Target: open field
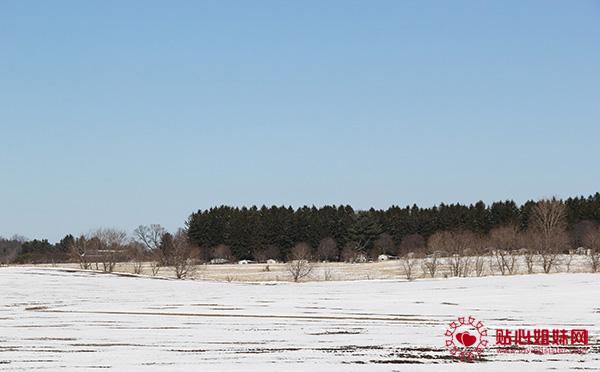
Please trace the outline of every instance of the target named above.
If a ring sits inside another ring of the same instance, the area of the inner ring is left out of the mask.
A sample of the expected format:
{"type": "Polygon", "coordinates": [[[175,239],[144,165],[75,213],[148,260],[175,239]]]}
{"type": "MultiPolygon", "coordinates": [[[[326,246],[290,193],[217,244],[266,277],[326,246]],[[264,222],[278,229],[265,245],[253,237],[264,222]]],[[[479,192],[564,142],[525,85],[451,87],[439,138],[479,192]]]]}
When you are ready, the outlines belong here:
{"type": "Polygon", "coordinates": [[[0,365],[3,370],[60,370],[185,371],[192,370],[215,371],[427,371],[450,370],[494,371],[517,370],[600,370],[600,301],[600,276],[593,274],[564,274],[425,280],[417,281],[387,280],[292,283],[235,283],[163,280],[41,268],[0,267],[0,283],[4,292],[0,302],[0,365]],[[452,360],[444,348],[444,332],[449,322],[461,315],[472,315],[484,321],[489,330],[497,328],[588,328],[591,348],[584,355],[502,355],[489,348],[484,361],[471,364],[452,360]]]}
{"type": "MultiPolygon", "coordinates": [[[[313,271],[304,281],[324,281],[384,279],[400,279],[405,278],[405,271],[402,260],[391,260],[387,261],[354,264],[339,262],[315,263],[313,271]]],[[[247,282],[292,281],[285,263],[272,264],[254,263],[252,264],[220,264],[198,265],[193,276],[193,279],[218,281],[247,282]]],[[[581,255],[561,255],[552,269],[553,273],[571,272],[578,273],[590,272],[589,256],[581,255]],[[567,263],[570,259],[570,264],[567,268],[567,263]]],[[[501,275],[494,257],[487,256],[479,258],[483,264],[482,276],[501,275]]],[[[447,258],[440,258],[435,278],[452,277],[451,268],[447,258]]],[[[414,277],[418,279],[431,277],[423,267],[423,259],[415,259],[414,268],[414,277]]],[[[520,274],[527,273],[526,263],[523,256],[516,256],[515,273],[520,274]]],[[[115,271],[122,273],[134,273],[133,264],[125,262],[126,263],[117,263],[115,271]]],[[[171,267],[162,267],[157,276],[171,278],[176,277],[171,267]]],[[[55,266],[49,264],[39,265],[35,267],[58,267],[74,269],[78,269],[79,265],[74,263],[68,264],[62,263],[55,266]]],[[[476,257],[469,257],[470,272],[468,276],[476,276],[475,267],[476,257]]],[[[542,273],[541,258],[537,257],[534,266],[534,273],[542,273]]],[[[149,263],[144,263],[141,274],[150,276],[152,271],[149,263]]]]}

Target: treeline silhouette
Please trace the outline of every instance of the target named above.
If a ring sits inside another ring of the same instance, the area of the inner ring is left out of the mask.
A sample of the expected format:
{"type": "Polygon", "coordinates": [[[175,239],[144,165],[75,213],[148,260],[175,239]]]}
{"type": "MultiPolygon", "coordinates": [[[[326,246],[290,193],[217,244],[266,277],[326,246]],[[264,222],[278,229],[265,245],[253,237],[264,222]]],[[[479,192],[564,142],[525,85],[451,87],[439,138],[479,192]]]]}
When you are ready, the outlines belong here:
{"type": "MultiPolygon", "coordinates": [[[[222,206],[195,212],[189,218],[186,225],[191,242],[203,248],[204,255],[209,256],[211,247],[221,247],[218,256],[223,256],[223,250],[235,258],[242,259],[276,258],[285,259],[294,245],[300,242],[307,243],[316,250],[324,239],[333,239],[338,254],[319,258],[342,259],[343,248],[361,251],[372,255],[376,253],[401,254],[403,242],[410,242],[404,250],[414,249],[436,232],[465,230],[478,234],[486,234],[496,227],[515,225],[523,230],[527,229],[532,208],[537,204],[533,200],[520,205],[508,199],[487,205],[481,201],[471,205],[455,204],[442,204],[428,208],[422,208],[415,205],[404,207],[393,206],[385,210],[371,209],[367,211],[358,211],[349,206],[302,207],[297,209],[283,206],[241,207],[222,206]]],[[[587,197],[569,198],[563,201],[566,211],[567,228],[577,240],[576,224],[582,221],[600,223],[600,192],[587,197]]]]}
{"type": "MultiPolygon", "coordinates": [[[[54,245],[46,239],[30,240],[18,236],[8,239],[0,238],[0,263],[78,262],[83,266],[105,264],[112,269],[113,261],[148,260],[166,264],[173,260],[171,252],[184,252],[196,262],[206,262],[212,259],[231,261],[235,259],[265,262],[270,259],[286,261],[290,257],[293,249],[300,244],[311,254],[311,259],[333,261],[340,260],[356,262],[357,258],[375,259],[381,254],[402,256],[410,252],[428,254],[435,250],[450,252],[452,246],[466,239],[471,251],[478,245],[484,244],[488,250],[499,243],[473,243],[475,238],[489,239],[500,227],[509,227],[519,232],[530,232],[531,214],[541,202],[529,201],[521,205],[509,200],[488,204],[481,202],[469,205],[457,204],[442,204],[428,208],[413,206],[401,207],[393,206],[385,210],[372,209],[364,211],[356,210],[349,206],[295,207],[283,206],[241,207],[221,206],[192,213],[185,223],[185,229],[174,234],[179,237],[175,240],[159,225],[141,226],[133,232],[110,229],[101,229],[82,235],[67,235],[54,245]],[[463,234],[443,235],[448,232],[467,233],[463,234]]],[[[552,201],[560,208],[560,221],[554,221],[558,236],[553,232],[551,241],[562,241],[551,251],[562,251],[586,245],[595,252],[600,250],[600,192],[587,197],[578,197],[552,201]],[[584,244],[585,235],[589,241],[584,244]]],[[[529,234],[518,245],[538,253],[549,248],[539,248],[540,244],[536,236],[550,235],[547,230],[545,234],[529,234]]],[[[515,250],[505,243],[501,250],[515,250]]]]}

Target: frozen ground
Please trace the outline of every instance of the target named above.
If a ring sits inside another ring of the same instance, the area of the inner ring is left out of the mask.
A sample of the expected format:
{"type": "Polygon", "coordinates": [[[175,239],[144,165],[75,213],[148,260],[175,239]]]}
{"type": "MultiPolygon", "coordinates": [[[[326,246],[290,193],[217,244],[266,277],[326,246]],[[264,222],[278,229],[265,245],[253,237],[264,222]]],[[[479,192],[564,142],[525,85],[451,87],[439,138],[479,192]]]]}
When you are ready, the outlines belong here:
{"type": "MultiPolygon", "coordinates": [[[[302,281],[345,280],[397,279],[404,277],[404,269],[401,260],[391,260],[389,261],[352,264],[340,262],[316,263],[313,271],[309,277],[302,281]]],[[[242,282],[291,281],[292,279],[285,264],[260,264],[248,264],[198,265],[195,270],[194,277],[201,280],[208,280],[242,282]]],[[[560,255],[551,272],[591,272],[589,257],[584,255],[560,255]],[[566,265],[570,258],[570,265],[566,265]]],[[[495,275],[501,275],[496,262],[492,256],[482,257],[483,267],[482,276],[495,275]]],[[[452,271],[447,258],[440,258],[436,277],[453,276],[452,271]]],[[[416,260],[413,275],[417,278],[428,278],[429,274],[423,271],[423,260],[416,260]]],[[[515,272],[522,274],[527,273],[527,267],[523,256],[516,257],[515,272]]],[[[115,271],[125,273],[134,273],[133,264],[126,262],[121,262],[116,265],[115,271]]],[[[169,267],[164,267],[159,270],[158,276],[175,278],[174,271],[169,267]]],[[[535,258],[534,273],[543,273],[540,256],[535,258]]],[[[474,265],[475,258],[470,256],[469,260],[471,269],[468,276],[476,276],[474,265]]],[[[151,275],[150,263],[144,263],[142,270],[142,275],[151,275]]],[[[79,265],[75,263],[59,263],[59,267],[77,269],[79,265]]],[[[37,266],[40,267],[53,267],[51,264],[37,266]]]]}
{"type": "Polygon", "coordinates": [[[205,371],[485,371],[600,370],[600,274],[562,274],[427,280],[408,282],[399,280],[338,282],[278,283],[261,284],[164,280],[37,268],[9,267],[0,269],[0,283],[3,293],[0,303],[0,367],[1,371],[38,370],[205,371]],[[499,355],[490,349],[484,362],[468,363],[452,361],[443,347],[446,325],[459,315],[472,315],[484,321],[489,330],[499,328],[587,328],[591,333],[590,351],[583,355],[499,355]]]}

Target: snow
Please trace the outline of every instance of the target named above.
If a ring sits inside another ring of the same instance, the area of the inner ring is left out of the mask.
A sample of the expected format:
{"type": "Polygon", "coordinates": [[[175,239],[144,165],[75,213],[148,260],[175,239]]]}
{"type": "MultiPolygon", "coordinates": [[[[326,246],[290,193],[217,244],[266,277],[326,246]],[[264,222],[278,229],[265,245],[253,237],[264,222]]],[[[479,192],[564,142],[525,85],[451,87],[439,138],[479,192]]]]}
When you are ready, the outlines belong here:
{"type": "MultiPolygon", "coordinates": [[[[387,256],[388,260],[373,262],[364,262],[351,264],[343,262],[326,262],[314,263],[315,267],[311,274],[301,281],[323,281],[389,279],[405,278],[404,262],[393,256],[387,256]]],[[[293,281],[286,264],[269,261],[265,263],[254,263],[249,260],[247,265],[235,263],[228,263],[222,259],[215,259],[220,261],[215,264],[197,265],[193,275],[195,279],[203,280],[244,282],[293,281]]],[[[552,269],[552,273],[563,272],[591,272],[590,257],[583,255],[560,255],[552,269]]],[[[492,256],[481,257],[483,264],[482,276],[501,275],[497,262],[492,256]]],[[[453,270],[449,258],[439,258],[436,273],[436,277],[452,276],[453,270]]],[[[413,270],[413,276],[420,279],[429,278],[430,274],[424,267],[424,260],[416,258],[413,270]]],[[[135,265],[129,262],[116,263],[115,272],[135,274],[135,265]]],[[[524,274],[528,272],[524,256],[516,256],[514,274],[524,274]]],[[[54,267],[58,265],[63,268],[79,269],[79,265],[75,263],[61,263],[57,264],[36,265],[36,267],[54,267]]],[[[161,267],[157,276],[175,278],[175,272],[169,267],[161,267]]],[[[543,273],[541,257],[537,256],[534,260],[533,273],[543,273]]],[[[152,275],[151,262],[145,262],[141,268],[141,274],[146,275],[152,275]]],[[[469,257],[470,276],[477,276],[474,268],[476,257],[469,257]]]]}
{"type": "Polygon", "coordinates": [[[61,370],[96,371],[100,368],[122,371],[237,371],[436,371],[441,370],[470,371],[539,370],[600,369],[600,302],[600,274],[547,274],[515,276],[407,281],[385,280],[295,283],[239,283],[163,280],[41,268],[0,267],[0,283],[4,292],[0,304],[0,370],[61,370]],[[483,321],[492,332],[496,328],[587,328],[590,333],[590,351],[582,355],[502,355],[490,350],[482,362],[468,363],[452,361],[444,347],[444,332],[451,321],[462,315],[472,315],[483,321]]]}

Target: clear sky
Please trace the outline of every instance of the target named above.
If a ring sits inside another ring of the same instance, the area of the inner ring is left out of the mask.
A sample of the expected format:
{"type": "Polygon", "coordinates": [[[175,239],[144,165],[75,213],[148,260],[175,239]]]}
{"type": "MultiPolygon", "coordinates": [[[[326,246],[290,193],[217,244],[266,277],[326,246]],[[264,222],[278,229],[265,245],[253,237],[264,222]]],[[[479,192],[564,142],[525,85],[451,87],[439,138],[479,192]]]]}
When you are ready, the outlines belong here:
{"type": "Polygon", "coordinates": [[[416,204],[427,206],[440,203],[527,199],[556,195],[562,197],[600,192],[600,2],[596,1],[248,1],[44,1],[4,0],[0,2],[0,236],[17,234],[56,241],[67,233],[84,233],[96,227],[118,227],[130,231],[139,224],[159,223],[171,229],[181,226],[192,211],[217,205],[290,204],[294,206],[348,203],[358,208],[416,204]]]}

